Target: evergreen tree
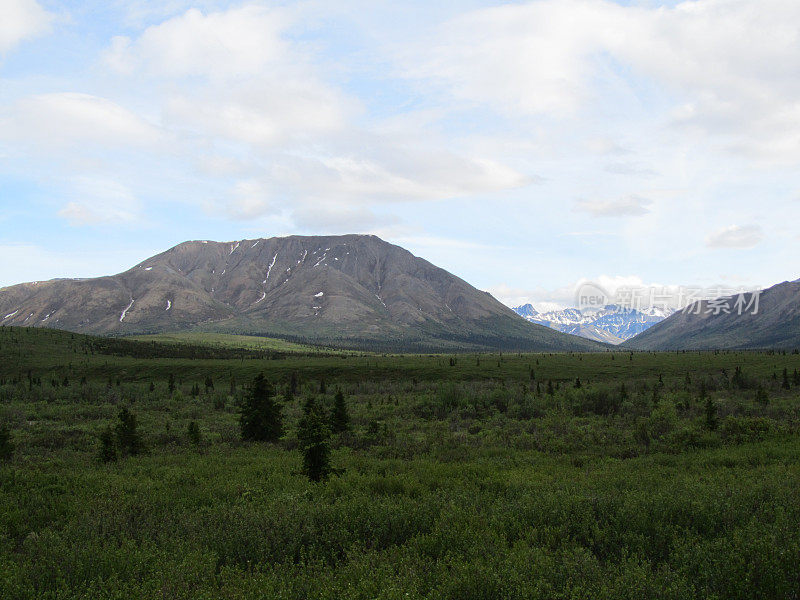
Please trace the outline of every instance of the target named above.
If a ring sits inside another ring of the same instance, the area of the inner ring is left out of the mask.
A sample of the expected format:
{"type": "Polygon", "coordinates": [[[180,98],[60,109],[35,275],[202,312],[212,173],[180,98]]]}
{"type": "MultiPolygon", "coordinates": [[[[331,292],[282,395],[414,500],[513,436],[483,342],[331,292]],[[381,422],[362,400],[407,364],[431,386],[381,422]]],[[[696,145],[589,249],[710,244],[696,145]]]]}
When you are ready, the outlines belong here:
{"type": "Polygon", "coordinates": [[[189,440],[192,445],[196,446],[200,445],[202,439],[199,427],[195,421],[191,421],[188,426],[187,431],[187,435],[189,440]]]}
{"type": "Polygon", "coordinates": [[[14,450],[14,445],[11,439],[11,432],[7,424],[0,424],[0,461],[7,461],[12,458],[14,450]]]}
{"type": "Polygon", "coordinates": [[[581,388],[581,383],[579,378],[576,378],[574,386],[576,390],[581,388]]]}
{"type": "Polygon", "coordinates": [[[800,386],[800,373],[796,368],[793,373],[792,382],[794,386],[800,386]]]}
{"type": "Polygon", "coordinates": [[[214,385],[213,380],[210,375],[205,377],[205,386],[206,392],[207,392],[214,389],[214,385]]]}
{"type": "Polygon", "coordinates": [[[281,409],[274,399],[274,390],[271,384],[265,379],[263,374],[259,374],[254,380],[251,387],[242,404],[240,416],[240,424],[242,440],[276,442],[283,434],[283,429],[281,409]]]}
{"type": "Polygon", "coordinates": [[[304,407],[304,413],[299,423],[297,436],[303,453],[303,471],[311,481],[319,482],[327,479],[331,471],[330,460],[330,446],[329,442],[330,432],[327,421],[328,417],[313,397],[309,397],[304,407]]]}
{"type": "Polygon", "coordinates": [[[554,395],[554,390],[553,385],[551,380],[548,380],[546,391],[547,395],[552,396],[554,395]]]}
{"type": "Polygon", "coordinates": [[[338,389],[335,395],[334,405],[331,417],[331,428],[334,433],[339,433],[347,431],[350,425],[350,420],[348,408],[342,390],[338,389]]]}
{"type": "Polygon", "coordinates": [[[717,415],[717,408],[715,403],[711,397],[707,397],[705,405],[705,427],[709,430],[713,431],[717,429],[718,424],[717,415]]]}
{"type": "Polygon", "coordinates": [[[319,392],[321,394],[326,394],[326,384],[324,379],[320,379],[319,392]]]}
{"type": "Polygon", "coordinates": [[[787,368],[783,368],[782,381],[782,388],[787,390],[791,388],[788,376],[788,372],[787,368]]]}
{"type": "Polygon", "coordinates": [[[168,381],[168,390],[170,394],[171,395],[175,390],[175,379],[174,374],[170,373],[168,381]]]}
{"type": "Polygon", "coordinates": [[[125,407],[120,412],[118,418],[118,422],[115,428],[118,446],[123,453],[134,455],[140,453],[143,447],[137,424],[136,416],[125,407]]]}

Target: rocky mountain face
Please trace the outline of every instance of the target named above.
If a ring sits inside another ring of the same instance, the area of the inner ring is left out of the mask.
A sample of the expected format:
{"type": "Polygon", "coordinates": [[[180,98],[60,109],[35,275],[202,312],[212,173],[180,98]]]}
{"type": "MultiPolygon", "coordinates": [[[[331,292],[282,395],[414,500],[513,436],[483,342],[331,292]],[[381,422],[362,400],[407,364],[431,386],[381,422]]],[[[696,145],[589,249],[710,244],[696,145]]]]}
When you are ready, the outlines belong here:
{"type": "Polygon", "coordinates": [[[193,330],[277,336],[353,346],[420,349],[469,348],[498,348],[542,350],[601,350],[601,345],[527,322],[485,292],[397,246],[373,236],[351,235],[343,236],[295,236],[227,242],[187,241],[116,275],[91,279],[64,279],[22,284],[0,289],[0,325],[43,326],[89,333],[120,335],[193,330]]]}
{"type": "Polygon", "coordinates": [[[519,315],[531,322],[547,326],[562,332],[610,344],[619,344],[631,338],[666,318],[672,312],[659,309],[653,309],[642,311],[611,305],[606,306],[598,310],[581,310],[577,308],[570,308],[556,311],[538,312],[530,303],[512,309],[519,315]]]}
{"type": "Polygon", "coordinates": [[[750,293],[713,300],[705,300],[677,313],[626,342],[627,347],[644,350],[709,349],[747,349],[766,348],[791,349],[800,348],[800,281],[782,283],[754,294],[750,293]]]}

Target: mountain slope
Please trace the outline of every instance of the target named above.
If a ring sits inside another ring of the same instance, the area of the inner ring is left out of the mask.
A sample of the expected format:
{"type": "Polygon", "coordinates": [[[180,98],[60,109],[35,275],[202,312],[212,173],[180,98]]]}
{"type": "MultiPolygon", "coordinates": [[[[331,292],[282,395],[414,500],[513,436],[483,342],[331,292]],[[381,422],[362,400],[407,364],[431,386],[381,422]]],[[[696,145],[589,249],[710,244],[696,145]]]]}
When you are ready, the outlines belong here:
{"type": "MultiPolygon", "coordinates": [[[[710,302],[704,300],[699,306],[693,305],[689,310],[677,313],[626,342],[626,346],[636,349],[649,350],[700,349],[792,348],[800,348],[800,281],[782,283],[762,291],[758,299],[758,310],[755,315],[750,311],[743,310],[741,316],[735,308],[738,297],[734,296],[710,302]],[[714,307],[720,303],[728,305],[730,313],[720,312],[714,307]]],[[[744,297],[745,309],[754,296],[747,293],[744,297]]]]}
{"type": "Polygon", "coordinates": [[[0,324],[52,327],[90,333],[121,335],[194,330],[279,336],[352,346],[428,349],[451,348],[501,348],[551,350],[597,350],[603,346],[526,322],[487,293],[479,291],[462,280],[403,249],[372,236],[351,235],[314,237],[293,236],[222,243],[206,241],[185,242],[117,275],[92,279],[36,282],[0,289],[0,324]]]}

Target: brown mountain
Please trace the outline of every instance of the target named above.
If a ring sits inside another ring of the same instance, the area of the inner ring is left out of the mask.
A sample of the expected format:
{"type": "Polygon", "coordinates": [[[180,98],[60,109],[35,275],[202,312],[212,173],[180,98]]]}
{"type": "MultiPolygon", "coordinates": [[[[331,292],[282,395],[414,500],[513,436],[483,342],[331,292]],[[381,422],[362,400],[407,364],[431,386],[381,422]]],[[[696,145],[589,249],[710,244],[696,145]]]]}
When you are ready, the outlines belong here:
{"type": "Polygon", "coordinates": [[[761,291],[758,296],[757,311],[753,311],[756,305],[751,294],[745,294],[741,312],[737,307],[738,296],[727,297],[710,303],[706,301],[694,305],[688,310],[676,313],[626,342],[624,346],[644,350],[711,349],[750,349],[765,348],[788,349],[800,348],[800,281],[785,282],[761,291]],[[720,308],[721,305],[727,307],[728,312],[720,308]]]}
{"type": "Polygon", "coordinates": [[[0,325],[43,326],[88,333],[120,335],[192,330],[265,335],[347,346],[394,349],[495,348],[549,350],[601,350],[603,345],[529,323],[486,293],[479,291],[462,280],[399,247],[372,236],[350,235],[310,237],[294,236],[223,243],[204,241],[185,242],[118,275],[89,279],[63,279],[22,284],[0,289],[0,325]]]}

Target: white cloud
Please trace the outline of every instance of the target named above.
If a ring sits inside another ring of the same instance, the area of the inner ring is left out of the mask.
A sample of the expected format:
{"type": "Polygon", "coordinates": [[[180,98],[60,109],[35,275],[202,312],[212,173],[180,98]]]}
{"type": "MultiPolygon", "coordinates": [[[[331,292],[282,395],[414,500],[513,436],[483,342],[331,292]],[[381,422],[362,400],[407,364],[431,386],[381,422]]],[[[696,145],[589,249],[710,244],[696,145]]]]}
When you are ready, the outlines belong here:
{"type": "Polygon", "coordinates": [[[266,147],[284,143],[293,138],[302,140],[310,135],[317,135],[342,129],[345,123],[346,101],[334,90],[312,79],[304,81],[264,81],[248,84],[236,89],[206,89],[191,96],[185,94],[175,95],[168,100],[165,107],[165,117],[171,127],[189,134],[241,142],[252,145],[266,147]]]}
{"type": "Polygon", "coordinates": [[[98,143],[104,146],[148,145],[157,142],[162,135],[157,128],[134,113],[105,98],[79,93],[50,93],[28,97],[19,101],[4,117],[0,116],[0,138],[6,138],[18,142],[35,144],[40,149],[42,141],[50,145],[80,145],[87,141],[98,143]]]}
{"type": "Polygon", "coordinates": [[[387,143],[366,154],[346,154],[323,156],[318,159],[323,171],[319,180],[320,192],[328,190],[345,197],[372,198],[381,197],[394,200],[441,199],[525,186],[531,183],[531,179],[506,166],[491,160],[461,157],[446,151],[434,152],[422,145],[412,148],[398,147],[387,143]]]}
{"type": "Polygon", "coordinates": [[[374,214],[369,208],[344,206],[319,200],[308,202],[305,206],[294,211],[292,215],[293,222],[302,229],[314,231],[322,231],[330,233],[355,233],[374,232],[380,229],[395,226],[398,222],[397,217],[374,214]]]}
{"type": "Polygon", "coordinates": [[[15,47],[23,41],[44,33],[49,29],[53,16],[42,8],[35,0],[3,0],[0,10],[0,57],[15,47]]]}
{"type": "Polygon", "coordinates": [[[569,113],[577,109],[587,92],[586,82],[589,71],[585,58],[599,48],[603,29],[609,21],[607,13],[612,7],[604,2],[588,2],[569,0],[547,1],[518,5],[508,5],[475,11],[456,18],[436,33],[436,42],[406,56],[406,72],[408,76],[444,85],[453,96],[461,101],[490,103],[509,113],[569,113]]]}
{"type": "Polygon", "coordinates": [[[131,190],[118,182],[84,177],[73,181],[73,195],[77,198],[67,203],[59,212],[59,216],[67,220],[70,224],[75,226],[109,224],[129,223],[137,221],[140,217],[141,205],[131,190]]]}
{"type": "Polygon", "coordinates": [[[271,197],[271,192],[265,184],[255,179],[237,181],[229,196],[221,202],[212,202],[207,208],[214,213],[221,207],[231,218],[248,220],[276,212],[275,204],[271,197]]]}
{"type": "MultiPolygon", "coordinates": [[[[679,284],[666,284],[646,281],[641,277],[633,275],[620,275],[612,276],[603,274],[591,279],[582,278],[572,283],[556,288],[546,288],[542,286],[534,288],[526,288],[514,287],[503,284],[490,288],[490,292],[507,306],[514,307],[530,303],[539,311],[557,310],[579,306],[579,294],[588,290],[593,294],[603,291],[609,303],[618,302],[643,309],[651,306],[677,308],[684,306],[690,293],[699,293],[705,296],[715,297],[719,295],[714,293],[714,286],[691,286],[679,284]]],[[[747,289],[754,289],[758,286],[752,286],[747,289]]]]}
{"type": "Polygon", "coordinates": [[[709,235],[706,239],[706,245],[711,248],[731,248],[742,249],[751,248],[760,243],[763,239],[763,232],[760,226],[756,225],[733,225],[709,235]]]}
{"type": "Polygon", "coordinates": [[[572,115],[616,94],[631,96],[631,79],[617,76],[624,69],[656,83],[672,93],[672,114],[663,113],[677,124],[704,135],[720,136],[719,145],[733,151],[762,159],[786,162],[800,161],[800,108],[797,102],[800,91],[800,55],[797,51],[799,40],[800,4],[795,0],[691,0],[669,7],[622,6],[607,0],[541,0],[477,10],[455,18],[440,29],[430,41],[401,56],[406,76],[437,87],[454,100],[469,104],[486,104],[508,115],[572,115]]]}
{"type": "Polygon", "coordinates": [[[138,69],[168,77],[199,76],[226,79],[262,74],[268,67],[283,70],[288,50],[280,35],[287,23],[286,17],[278,11],[255,5],[250,5],[219,12],[204,13],[193,8],[183,14],[146,29],[136,41],[125,37],[115,37],[106,56],[108,64],[124,73],[138,69]]]}
{"type": "Polygon", "coordinates": [[[613,217],[640,216],[650,212],[648,206],[652,204],[652,201],[635,195],[631,195],[617,199],[601,201],[580,200],[575,203],[576,210],[588,213],[595,217],[613,217]]]}

